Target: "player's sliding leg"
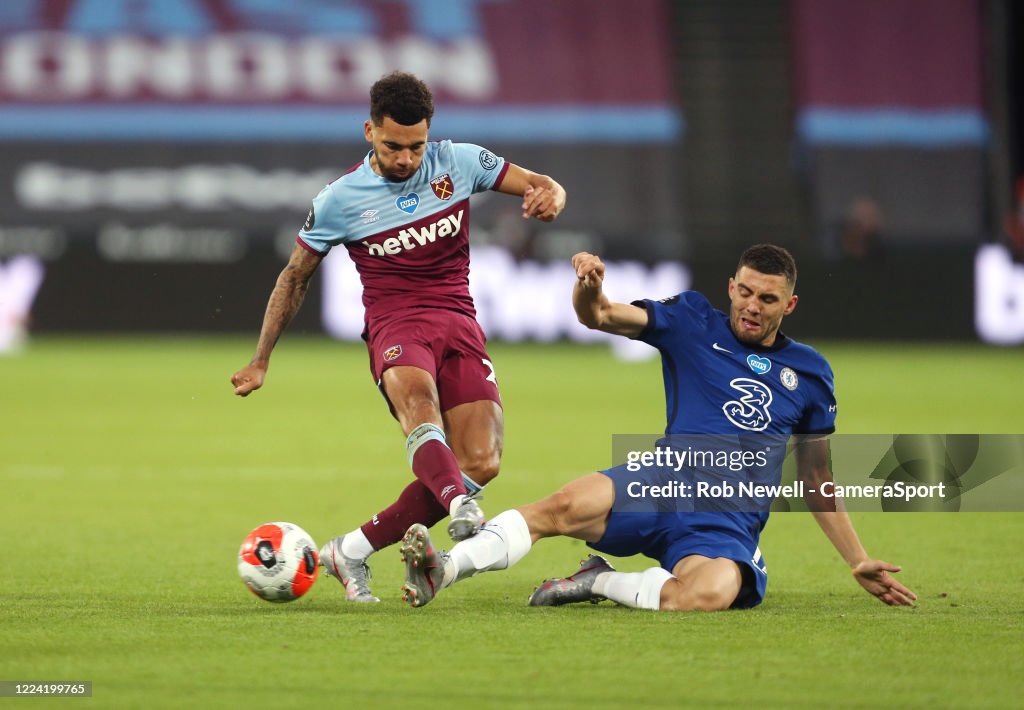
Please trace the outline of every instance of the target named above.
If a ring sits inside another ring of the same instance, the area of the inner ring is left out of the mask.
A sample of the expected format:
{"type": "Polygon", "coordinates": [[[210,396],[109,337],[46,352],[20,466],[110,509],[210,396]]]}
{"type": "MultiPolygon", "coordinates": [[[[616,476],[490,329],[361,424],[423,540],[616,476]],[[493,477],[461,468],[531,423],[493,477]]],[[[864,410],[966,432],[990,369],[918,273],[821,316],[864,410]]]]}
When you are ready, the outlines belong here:
{"type": "Polygon", "coordinates": [[[482,572],[504,569],[516,563],[525,556],[535,541],[545,537],[563,535],[594,542],[602,536],[606,519],[614,500],[614,488],[609,478],[601,474],[591,474],[570,483],[554,494],[536,503],[501,513],[481,528],[477,535],[456,545],[448,555],[442,555],[435,549],[425,528],[414,526],[409,530],[402,544],[402,552],[406,565],[406,583],[403,596],[412,606],[422,606],[432,600],[440,590],[458,581],[482,572]]]}
{"type": "Polygon", "coordinates": [[[582,601],[598,602],[607,599],[628,607],[652,610],[673,611],[714,611],[728,609],[739,595],[743,581],[739,566],[730,559],[690,555],[680,560],[670,572],[660,567],[653,567],[641,572],[629,573],[617,572],[601,557],[593,555],[583,561],[578,572],[568,578],[547,580],[531,595],[530,604],[534,606],[553,606],[582,601]]]}
{"type": "Polygon", "coordinates": [[[659,567],[653,567],[638,573],[617,572],[604,558],[597,555],[591,555],[580,564],[580,569],[574,574],[566,578],[546,580],[534,591],[529,600],[530,606],[558,606],[570,603],[585,602],[595,603],[608,599],[629,607],[656,610],[660,608],[662,589],[669,580],[674,579],[671,573],[659,567]]]}
{"type": "Polygon", "coordinates": [[[688,555],[682,559],[673,567],[672,576],[662,587],[660,609],[680,611],[715,611],[729,609],[738,598],[744,586],[744,580],[739,563],[725,557],[710,558],[700,555],[688,555]]]}
{"type": "Polygon", "coordinates": [[[420,607],[430,602],[441,588],[444,574],[444,565],[447,555],[439,552],[434,548],[428,529],[423,525],[418,523],[410,526],[401,543],[401,554],[406,566],[406,581],[402,589],[402,599],[414,607],[420,607]]]}
{"type": "Polygon", "coordinates": [[[607,598],[593,592],[593,588],[598,577],[604,577],[606,573],[615,573],[614,569],[604,557],[591,554],[581,562],[577,572],[565,578],[546,579],[529,597],[529,606],[558,606],[571,603],[588,601],[594,604],[607,598]]]}
{"type": "Polygon", "coordinates": [[[420,607],[430,602],[439,591],[457,581],[481,572],[508,568],[520,560],[529,550],[532,544],[530,531],[526,521],[517,509],[501,513],[483,527],[477,535],[457,544],[449,554],[440,553],[433,545],[429,532],[424,525],[416,524],[410,527],[403,540],[401,547],[402,557],[406,565],[406,582],[403,588],[403,599],[414,607],[420,607]]]}
{"type": "MultiPolygon", "coordinates": [[[[416,608],[427,604],[443,589],[458,581],[482,572],[508,568],[520,560],[538,539],[561,534],[594,543],[603,536],[614,499],[614,487],[610,478],[602,474],[593,474],[572,482],[548,498],[522,508],[501,513],[483,527],[478,535],[457,544],[447,556],[435,549],[425,528],[413,525],[403,541],[402,552],[406,565],[406,584],[403,588],[403,598],[416,608]]],[[[657,566],[637,573],[617,572],[603,557],[592,555],[582,562],[576,573],[564,579],[549,580],[531,595],[530,604],[543,606],[608,599],[629,607],[656,610],[717,610],[729,608],[740,593],[743,581],[738,564],[730,559],[689,555],[678,562],[671,573],[657,566]]]]}

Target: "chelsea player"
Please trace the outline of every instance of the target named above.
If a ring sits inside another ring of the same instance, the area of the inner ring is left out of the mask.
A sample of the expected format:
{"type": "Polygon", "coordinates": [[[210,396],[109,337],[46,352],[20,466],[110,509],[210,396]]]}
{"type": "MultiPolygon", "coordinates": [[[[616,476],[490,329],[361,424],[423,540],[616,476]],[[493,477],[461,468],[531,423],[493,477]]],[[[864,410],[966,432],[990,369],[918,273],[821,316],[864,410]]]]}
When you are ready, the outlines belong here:
{"type": "Polygon", "coordinates": [[[360,163],[326,187],[315,198],[292,253],[270,297],[255,353],[250,363],[232,376],[235,394],[245,397],[263,385],[274,345],[300,307],[312,275],[333,247],[344,246],[357,267],[363,287],[364,333],[373,377],[404,432],[409,463],[415,477],[392,504],[358,527],[328,542],[319,553],[325,569],[344,585],[348,601],[377,602],[369,587],[367,559],[375,552],[400,540],[412,522],[431,526],[450,514],[449,534],[457,541],[475,534],[485,518],[473,495],[498,474],[503,438],[503,417],[496,377],[468,288],[470,195],[490,190],[522,197],[522,216],[550,223],[562,212],[566,191],[553,179],[512,164],[479,145],[427,139],[434,108],[432,93],[422,81],[409,73],[395,72],[378,80],[370,90],[370,117],[363,125],[365,140],[373,146],[360,163]]]}
{"type": "MultiPolygon", "coordinates": [[[[689,291],[663,301],[612,302],[602,293],[605,267],[598,257],[584,252],[572,257],[577,279],[572,301],[579,319],[586,327],[641,340],[659,349],[662,358],[667,410],[667,439],[696,435],[731,439],[796,440],[797,477],[814,489],[831,477],[828,436],[833,431],[836,412],[831,368],[819,353],[780,332],[781,321],[796,308],[796,265],[790,253],[778,246],[761,244],[745,250],[728,285],[729,314],[716,311],[702,294],[689,291]]],[[[530,597],[531,605],[544,606],[609,599],[626,606],[656,610],[717,610],[754,607],[764,599],[768,572],[757,542],[769,515],[763,507],[722,512],[705,510],[626,512],[620,509],[636,476],[623,465],[577,479],[541,501],[499,514],[472,539],[459,543],[446,556],[433,549],[427,529],[415,524],[407,532],[401,548],[406,565],[405,599],[414,607],[426,605],[442,588],[479,572],[506,568],[521,559],[538,539],[559,535],[581,539],[600,552],[618,556],[645,554],[661,564],[638,573],[618,573],[602,556],[590,555],[573,576],[545,581],[530,597]]],[[[809,501],[816,521],[850,567],[855,580],[866,590],[888,605],[911,605],[917,595],[890,576],[901,568],[868,556],[845,512],[813,495],[809,501]]],[[[775,481],[780,477],[781,458],[772,456],[775,481]]]]}

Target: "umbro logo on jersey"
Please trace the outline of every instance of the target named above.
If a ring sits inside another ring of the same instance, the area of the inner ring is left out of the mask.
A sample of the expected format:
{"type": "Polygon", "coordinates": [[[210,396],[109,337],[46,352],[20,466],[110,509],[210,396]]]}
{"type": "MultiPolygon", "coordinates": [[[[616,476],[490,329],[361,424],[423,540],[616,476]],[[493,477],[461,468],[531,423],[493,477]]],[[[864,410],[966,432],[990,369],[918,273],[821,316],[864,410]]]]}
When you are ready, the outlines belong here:
{"type": "Polygon", "coordinates": [[[727,349],[721,346],[716,342],[712,343],[712,348],[717,351],[730,354],[733,354],[733,351],[727,349]]]}
{"type": "Polygon", "coordinates": [[[380,256],[397,254],[401,252],[430,244],[443,237],[453,237],[459,233],[465,210],[460,210],[423,227],[410,227],[403,229],[394,237],[390,237],[378,243],[363,242],[366,246],[370,255],[380,256]]]}
{"type": "Polygon", "coordinates": [[[417,193],[414,192],[407,195],[402,195],[397,198],[395,203],[398,208],[399,209],[409,214],[413,214],[416,210],[420,201],[417,193]]]}
{"type": "Polygon", "coordinates": [[[381,216],[379,216],[379,210],[369,209],[365,211],[360,215],[362,219],[363,224],[369,224],[377,221],[381,219],[381,216]]]}

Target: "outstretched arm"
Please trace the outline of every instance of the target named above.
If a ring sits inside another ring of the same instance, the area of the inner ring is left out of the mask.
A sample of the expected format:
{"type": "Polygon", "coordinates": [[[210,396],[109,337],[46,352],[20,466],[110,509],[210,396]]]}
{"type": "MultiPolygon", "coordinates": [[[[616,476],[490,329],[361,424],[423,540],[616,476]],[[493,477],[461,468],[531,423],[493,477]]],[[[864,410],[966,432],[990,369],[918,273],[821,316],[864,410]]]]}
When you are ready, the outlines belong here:
{"type": "Polygon", "coordinates": [[[572,257],[572,262],[577,278],[573,294],[573,305],[579,321],[589,328],[633,338],[641,333],[648,323],[648,314],[646,310],[630,304],[611,302],[603,292],[603,283],[605,268],[599,257],[582,251],[572,257]]]}
{"type": "Polygon", "coordinates": [[[508,169],[497,190],[502,193],[523,196],[522,210],[524,218],[534,217],[542,221],[551,222],[562,212],[566,202],[566,193],[560,184],[548,176],[532,172],[509,162],[508,169]]]}
{"type": "Polygon", "coordinates": [[[249,364],[231,376],[231,382],[235,387],[235,394],[244,397],[262,386],[271,354],[280,336],[300,308],[310,280],[323,258],[296,244],[288,263],[279,276],[268,302],[255,354],[249,364]]]}
{"type": "Polygon", "coordinates": [[[804,481],[808,493],[804,496],[819,526],[849,566],[856,581],[868,592],[886,604],[911,606],[917,598],[915,593],[895,580],[890,574],[902,570],[898,566],[879,560],[871,559],[860,542],[848,515],[841,505],[836,505],[836,498],[827,498],[820,495],[821,484],[832,480],[829,441],[825,438],[797,441],[796,448],[797,476],[804,481]]]}

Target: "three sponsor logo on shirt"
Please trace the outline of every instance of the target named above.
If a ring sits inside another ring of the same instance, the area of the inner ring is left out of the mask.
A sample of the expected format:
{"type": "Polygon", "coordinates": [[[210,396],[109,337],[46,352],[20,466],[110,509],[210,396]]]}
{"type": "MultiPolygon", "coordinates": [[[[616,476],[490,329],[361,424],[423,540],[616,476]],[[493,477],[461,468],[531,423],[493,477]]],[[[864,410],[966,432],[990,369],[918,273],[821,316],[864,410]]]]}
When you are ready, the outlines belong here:
{"type": "MultiPolygon", "coordinates": [[[[737,427],[751,431],[764,431],[772,420],[769,410],[773,397],[771,391],[765,384],[748,378],[734,378],[729,385],[742,395],[739,399],[726,402],[721,409],[726,417],[737,427]]],[[[769,358],[751,352],[746,358],[746,363],[751,370],[759,375],[763,375],[772,370],[773,364],[769,358]]],[[[795,371],[789,367],[783,367],[779,373],[780,382],[787,390],[794,391],[799,387],[799,379],[795,371]]],[[[734,354],[732,351],[714,342],[711,349],[726,354],[734,354]]]]}

